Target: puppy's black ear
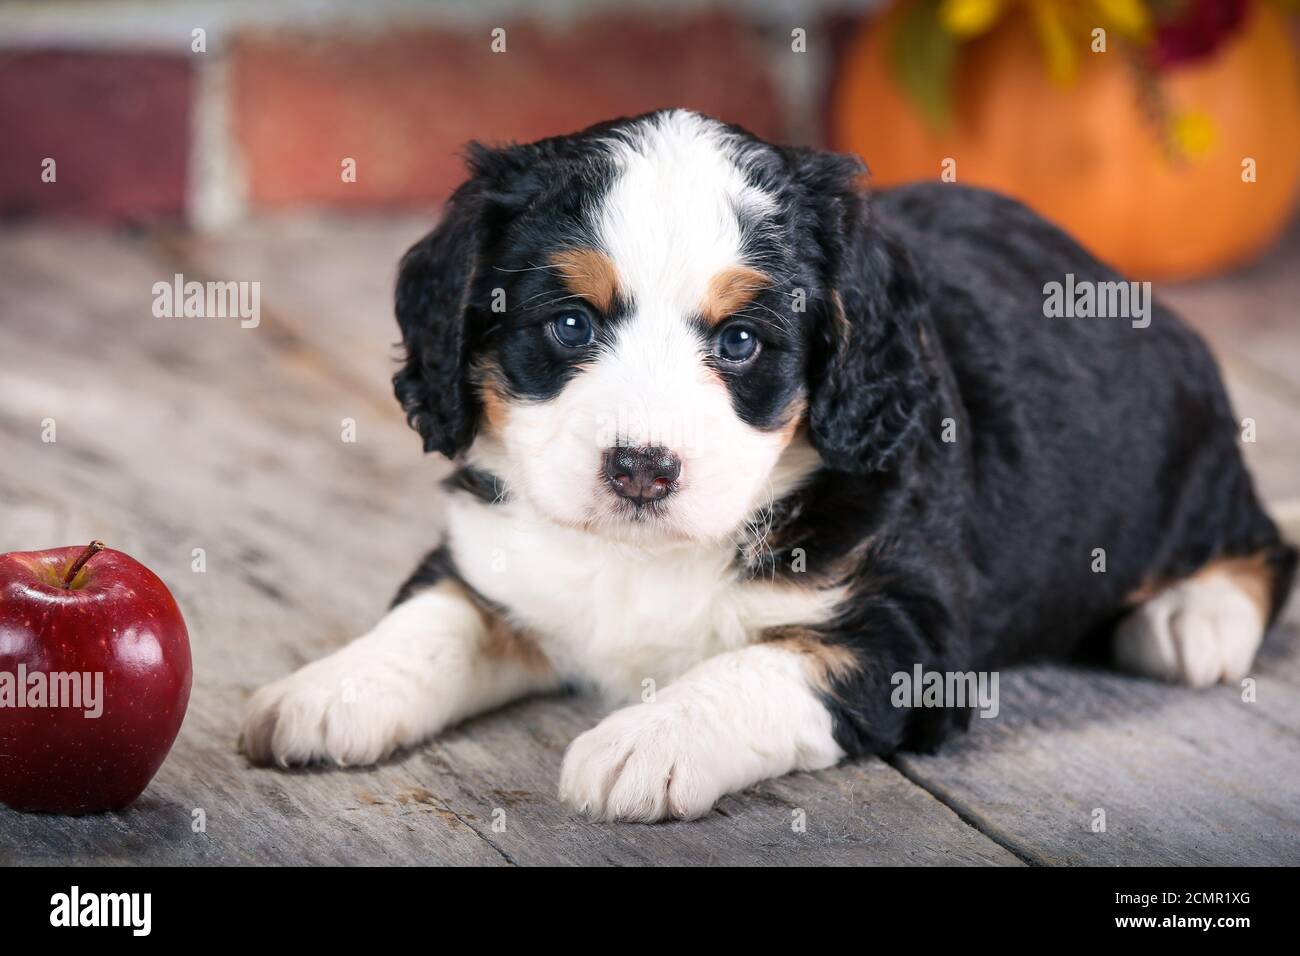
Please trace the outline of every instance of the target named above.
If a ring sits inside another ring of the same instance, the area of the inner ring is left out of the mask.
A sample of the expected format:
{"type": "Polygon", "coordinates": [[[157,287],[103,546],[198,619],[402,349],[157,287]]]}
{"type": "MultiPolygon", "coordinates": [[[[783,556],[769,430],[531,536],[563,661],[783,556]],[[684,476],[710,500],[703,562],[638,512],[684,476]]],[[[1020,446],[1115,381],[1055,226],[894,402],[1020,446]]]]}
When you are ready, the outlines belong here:
{"type": "Polygon", "coordinates": [[[814,212],[822,289],[814,316],[814,342],[809,365],[810,396],[808,412],[811,441],[830,468],[862,474],[891,469],[919,436],[927,404],[928,382],[920,355],[920,326],[926,302],[905,250],[873,224],[868,200],[860,184],[866,168],[854,157],[798,150],[792,157],[792,166],[814,212]]]}
{"type": "Polygon", "coordinates": [[[474,330],[471,325],[473,287],[483,259],[509,219],[522,208],[539,185],[538,169],[528,162],[527,147],[509,147],[497,150],[471,143],[467,163],[472,177],[451,196],[438,227],[408,250],[401,261],[395,293],[395,309],[405,348],[405,362],[393,379],[394,390],[410,425],[422,436],[425,452],[437,451],[452,459],[472,441],[481,407],[470,378],[474,330]]]}
{"type": "Polygon", "coordinates": [[[443,218],[435,230],[411,247],[401,260],[395,294],[395,309],[405,348],[405,362],[393,379],[394,391],[410,425],[422,436],[425,452],[438,451],[451,459],[471,441],[478,412],[468,379],[467,320],[467,299],[479,256],[478,231],[482,202],[479,188],[472,181],[459,188],[445,208],[443,218]]]}

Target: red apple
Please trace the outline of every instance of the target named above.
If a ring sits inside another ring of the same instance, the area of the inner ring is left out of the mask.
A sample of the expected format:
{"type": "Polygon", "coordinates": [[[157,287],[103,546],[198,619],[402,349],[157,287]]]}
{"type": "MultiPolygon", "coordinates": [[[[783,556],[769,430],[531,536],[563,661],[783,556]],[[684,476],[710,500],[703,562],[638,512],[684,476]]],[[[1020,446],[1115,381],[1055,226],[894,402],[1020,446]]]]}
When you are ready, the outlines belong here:
{"type": "Polygon", "coordinates": [[[142,792],[164,760],[182,724],[192,685],[191,657],[186,627],[176,601],[160,579],[132,557],[94,542],[90,546],[0,554],[0,802],[16,809],[76,814],[123,808],[142,792]]]}

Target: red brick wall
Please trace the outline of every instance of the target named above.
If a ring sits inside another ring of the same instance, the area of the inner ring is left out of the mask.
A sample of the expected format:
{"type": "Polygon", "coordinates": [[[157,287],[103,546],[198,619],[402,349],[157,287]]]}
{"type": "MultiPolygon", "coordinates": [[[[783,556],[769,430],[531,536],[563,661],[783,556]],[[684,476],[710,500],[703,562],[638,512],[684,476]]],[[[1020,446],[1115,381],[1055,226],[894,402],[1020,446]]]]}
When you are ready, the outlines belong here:
{"type": "Polygon", "coordinates": [[[233,126],[246,166],[250,200],[259,207],[283,207],[303,203],[366,206],[444,199],[463,177],[458,152],[466,141],[524,141],[571,131],[604,119],[673,105],[692,107],[747,126],[764,135],[780,136],[782,127],[772,80],[753,31],[731,16],[711,13],[659,26],[638,16],[604,16],[579,22],[570,29],[549,29],[530,22],[504,23],[506,52],[492,53],[488,28],[472,33],[429,30],[395,32],[362,39],[279,34],[240,37],[234,49],[232,80],[233,126]],[[339,173],[344,156],[357,160],[357,182],[344,184],[339,173]]]}
{"type": "MultiPolygon", "coordinates": [[[[233,23],[212,32],[207,52],[191,52],[188,32],[153,34],[151,51],[38,50],[0,53],[0,218],[52,215],[121,221],[156,221],[185,215],[189,171],[201,167],[219,172],[203,185],[205,200],[239,197],[250,213],[301,207],[386,208],[442,202],[463,176],[459,152],[467,141],[523,141],[572,131],[594,122],[668,106],[692,107],[779,139],[788,131],[772,67],[783,38],[765,38],[757,24],[736,11],[658,12],[643,7],[636,12],[592,12],[556,23],[525,12],[503,17],[506,51],[492,52],[492,25],[440,26],[435,18],[385,29],[336,26],[307,29],[233,23]],[[198,127],[206,131],[203,148],[227,151],[234,162],[193,164],[190,154],[198,127]],[[357,161],[357,182],[343,182],[340,163],[346,156],[357,161]],[[57,183],[41,182],[41,160],[57,160],[57,183]],[[224,76],[224,82],[202,83],[209,76],[224,76]]],[[[240,210],[240,201],[216,205],[240,210]]]]}
{"type": "Polygon", "coordinates": [[[41,51],[37,52],[0,52],[0,218],[48,215],[124,221],[147,221],[180,217],[184,207],[193,82],[189,57],[157,54],[41,51]],[[42,182],[42,163],[45,158],[55,159],[55,182],[42,182]]]}

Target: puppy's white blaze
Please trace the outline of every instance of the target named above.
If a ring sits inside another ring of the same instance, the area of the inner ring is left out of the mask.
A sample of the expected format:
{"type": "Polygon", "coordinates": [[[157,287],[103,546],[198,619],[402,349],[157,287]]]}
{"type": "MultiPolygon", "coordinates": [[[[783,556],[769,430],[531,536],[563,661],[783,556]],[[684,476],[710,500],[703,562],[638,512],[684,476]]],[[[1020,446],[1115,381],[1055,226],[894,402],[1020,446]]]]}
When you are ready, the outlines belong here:
{"type": "Polygon", "coordinates": [[[621,284],[639,306],[671,322],[697,310],[715,273],[742,263],[742,235],[737,209],[761,215],[776,210],[776,200],[748,183],[737,161],[736,137],[717,122],[688,111],[677,110],[655,116],[608,141],[618,172],[600,210],[597,231],[603,248],[615,264],[621,284]]]}

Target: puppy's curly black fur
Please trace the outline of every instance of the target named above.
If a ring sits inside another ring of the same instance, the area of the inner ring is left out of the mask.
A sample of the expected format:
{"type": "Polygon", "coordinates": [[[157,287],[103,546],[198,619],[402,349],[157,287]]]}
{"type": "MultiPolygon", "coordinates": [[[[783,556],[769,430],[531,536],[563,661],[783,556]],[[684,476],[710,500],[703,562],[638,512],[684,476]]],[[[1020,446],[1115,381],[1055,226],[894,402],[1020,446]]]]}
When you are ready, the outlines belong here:
{"type": "Polygon", "coordinates": [[[827,217],[853,224],[835,269],[849,331],[842,346],[854,359],[830,358],[813,401],[834,410],[810,421],[811,434],[829,466],[780,510],[793,516],[773,529],[781,547],[770,567],[781,574],[791,566],[779,556],[802,547],[810,574],[847,575],[853,596],[821,637],[852,647],[864,664],[826,695],[841,745],[851,753],[932,747],[970,716],[959,709],[901,709],[889,705],[889,675],[914,666],[942,672],[993,669],[1028,657],[1071,652],[1092,636],[1105,636],[1145,586],[1182,579],[1223,558],[1257,556],[1267,570],[1270,624],[1289,591],[1297,559],[1259,503],[1236,443],[1239,431],[1212,356],[1195,332],[1157,303],[1148,327],[1136,328],[1124,318],[1044,318],[1044,282],[1068,274],[1096,283],[1124,281],[1062,232],[1017,202],[987,191],[943,184],[915,185],[866,198],[847,177],[820,185],[827,217]]]}

